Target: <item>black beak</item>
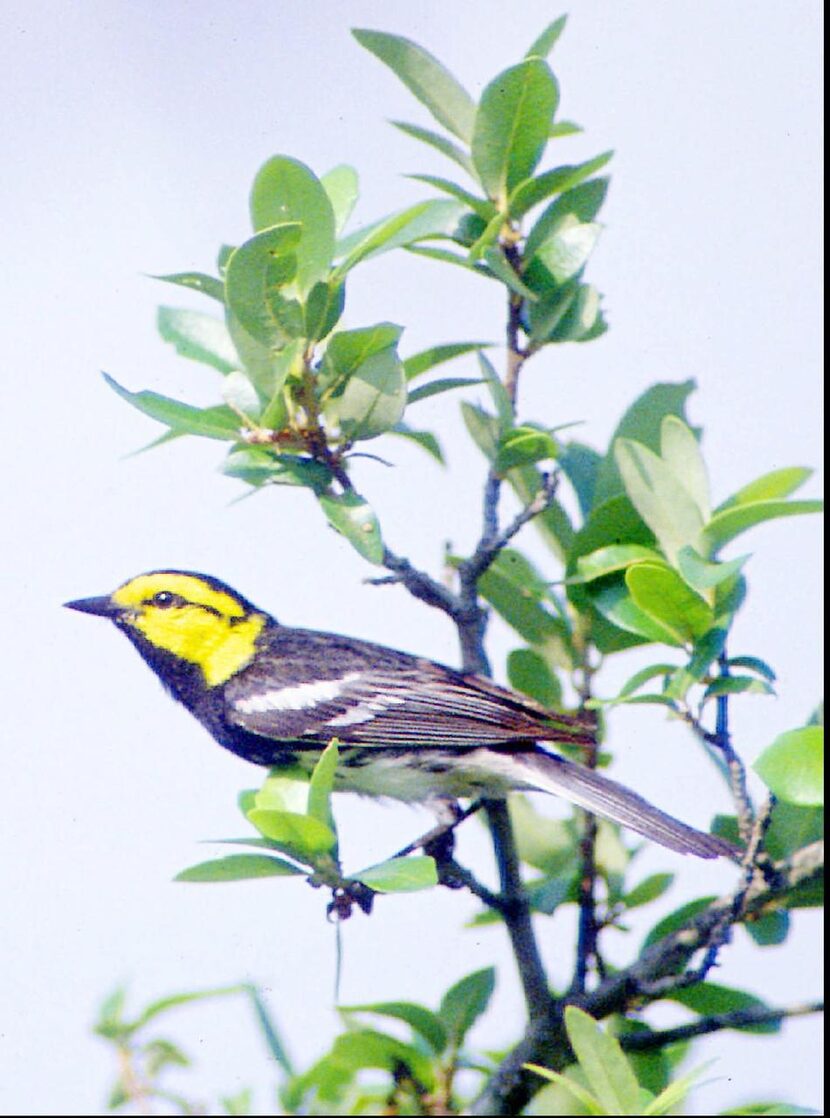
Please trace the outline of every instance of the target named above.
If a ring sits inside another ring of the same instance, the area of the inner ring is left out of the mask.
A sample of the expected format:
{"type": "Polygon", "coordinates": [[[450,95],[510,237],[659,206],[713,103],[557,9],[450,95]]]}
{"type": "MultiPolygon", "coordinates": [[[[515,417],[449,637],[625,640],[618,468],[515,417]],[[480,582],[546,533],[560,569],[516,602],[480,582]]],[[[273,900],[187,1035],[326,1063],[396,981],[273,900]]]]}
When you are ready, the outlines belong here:
{"type": "Polygon", "coordinates": [[[115,604],[109,596],[102,596],[71,601],[64,603],[65,607],[82,612],[114,619],[122,613],[122,608],[115,604]]]}

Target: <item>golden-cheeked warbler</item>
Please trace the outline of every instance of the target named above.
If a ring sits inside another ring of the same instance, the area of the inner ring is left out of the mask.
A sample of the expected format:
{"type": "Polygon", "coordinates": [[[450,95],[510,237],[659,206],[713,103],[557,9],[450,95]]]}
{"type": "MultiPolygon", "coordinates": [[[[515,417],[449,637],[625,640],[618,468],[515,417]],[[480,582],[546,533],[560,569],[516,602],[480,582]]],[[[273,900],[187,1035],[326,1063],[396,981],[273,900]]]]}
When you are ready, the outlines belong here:
{"type": "Polygon", "coordinates": [[[171,694],[186,707],[221,745],[251,762],[266,766],[299,765],[310,772],[331,738],[342,744],[335,788],[410,802],[471,797],[501,798],[512,790],[539,790],[554,794],[672,849],[706,858],[736,854],[730,843],[690,827],[651,805],[644,798],[593,770],[543,749],[539,743],[591,744],[591,729],[581,720],[551,711],[478,675],[461,673],[423,658],[344,636],[283,626],[219,580],[193,572],[155,571],[132,578],[110,595],[67,602],[69,608],[109,618],[128,637],[171,694]]]}

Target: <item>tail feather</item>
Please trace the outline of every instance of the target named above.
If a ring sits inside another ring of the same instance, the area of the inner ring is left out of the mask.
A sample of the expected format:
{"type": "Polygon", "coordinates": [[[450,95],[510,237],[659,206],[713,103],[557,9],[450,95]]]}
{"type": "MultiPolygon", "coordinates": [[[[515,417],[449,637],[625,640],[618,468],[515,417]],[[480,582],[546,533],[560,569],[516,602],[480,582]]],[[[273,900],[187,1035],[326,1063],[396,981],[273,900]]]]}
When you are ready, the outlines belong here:
{"type": "Polygon", "coordinates": [[[734,857],[740,853],[732,844],[716,836],[696,830],[655,807],[635,792],[593,770],[558,756],[540,751],[535,753],[512,754],[512,758],[525,770],[528,785],[561,797],[593,813],[620,824],[672,850],[709,859],[721,856],[734,857]]]}

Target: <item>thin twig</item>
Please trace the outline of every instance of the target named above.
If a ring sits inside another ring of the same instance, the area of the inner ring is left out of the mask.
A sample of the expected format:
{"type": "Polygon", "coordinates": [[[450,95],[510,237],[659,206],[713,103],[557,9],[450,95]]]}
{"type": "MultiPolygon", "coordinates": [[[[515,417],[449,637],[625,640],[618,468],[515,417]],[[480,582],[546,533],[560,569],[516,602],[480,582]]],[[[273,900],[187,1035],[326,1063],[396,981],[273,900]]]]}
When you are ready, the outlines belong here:
{"type": "Polygon", "coordinates": [[[438,864],[439,882],[454,888],[459,887],[465,888],[482,901],[485,906],[498,912],[506,919],[510,914],[510,904],[502,894],[495,893],[477,879],[471,871],[459,863],[453,858],[445,858],[438,864]]]}
{"type": "MultiPolygon", "coordinates": [[[[691,919],[687,925],[648,948],[631,966],[610,975],[593,991],[572,1001],[599,1021],[656,999],[650,992],[659,977],[681,973],[687,962],[709,941],[713,927],[720,922],[724,909],[732,909],[734,898],[730,896],[718,900],[691,919]]],[[[564,1002],[557,1002],[550,1017],[530,1023],[522,1040],[504,1059],[470,1110],[477,1115],[517,1115],[539,1088],[539,1082],[523,1069],[526,1063],[540,1063],[559,1071],[572,1059],[564,1027],[564,1002]]],[[[756,878],[744,902],[744,916],[751,916],[786,898],[789,892],[820,878],[824,862],[824,844],[818,841],[796,852],[789,858],[775,864],[775,880],[771,882],[756,878]]]]}
{"type": "Polygon", "coordinates": [[[457,622],[461,616],[461,604],[457,596],[425,572],[414,567],[408,560],[393,553],[389,548],[385,546],[382,563],[389,570],[393,571],[396,578],[415,598],[444,612],[457,622]]]}
{"type": "Polygon", "coordinates": [[[823,1012],[825,1003],[818,1001],[785,1008],[755,1007],[707,1016],[685,1025],[663,1030],[627,1034],[617,1039],[625,1051],[651,1051],[661,1049],[672,1044],[726,1029],[736,1029],[781,1022],[786,1019],[823,1012]]]}
{"type": "Polygon", "coordinates": [[[501,550],[505,548],[525,525],[548,508],[555,497],[559,479],[558,473],[542,474],[540,487],[533,499],[517,514],[512,522],[501,532],[494,532],[490,538],[483,537],[472,556],[461,565],[470,579],[478,579],[491,565],[501,550]]]}

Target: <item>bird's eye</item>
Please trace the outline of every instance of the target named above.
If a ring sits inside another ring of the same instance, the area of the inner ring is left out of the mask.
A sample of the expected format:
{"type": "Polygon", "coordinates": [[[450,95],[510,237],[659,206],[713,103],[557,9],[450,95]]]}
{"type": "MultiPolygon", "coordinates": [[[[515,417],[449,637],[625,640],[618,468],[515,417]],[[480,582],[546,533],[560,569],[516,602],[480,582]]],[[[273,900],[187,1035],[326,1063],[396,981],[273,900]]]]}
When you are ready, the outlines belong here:
{"type": "Polygon", "coordinates": [[[180,596],[169,591],[159,591],[151,600],[151,604],[159,608],[166,609],[174,606],[183,604],[183,600],[180,596]]]}

